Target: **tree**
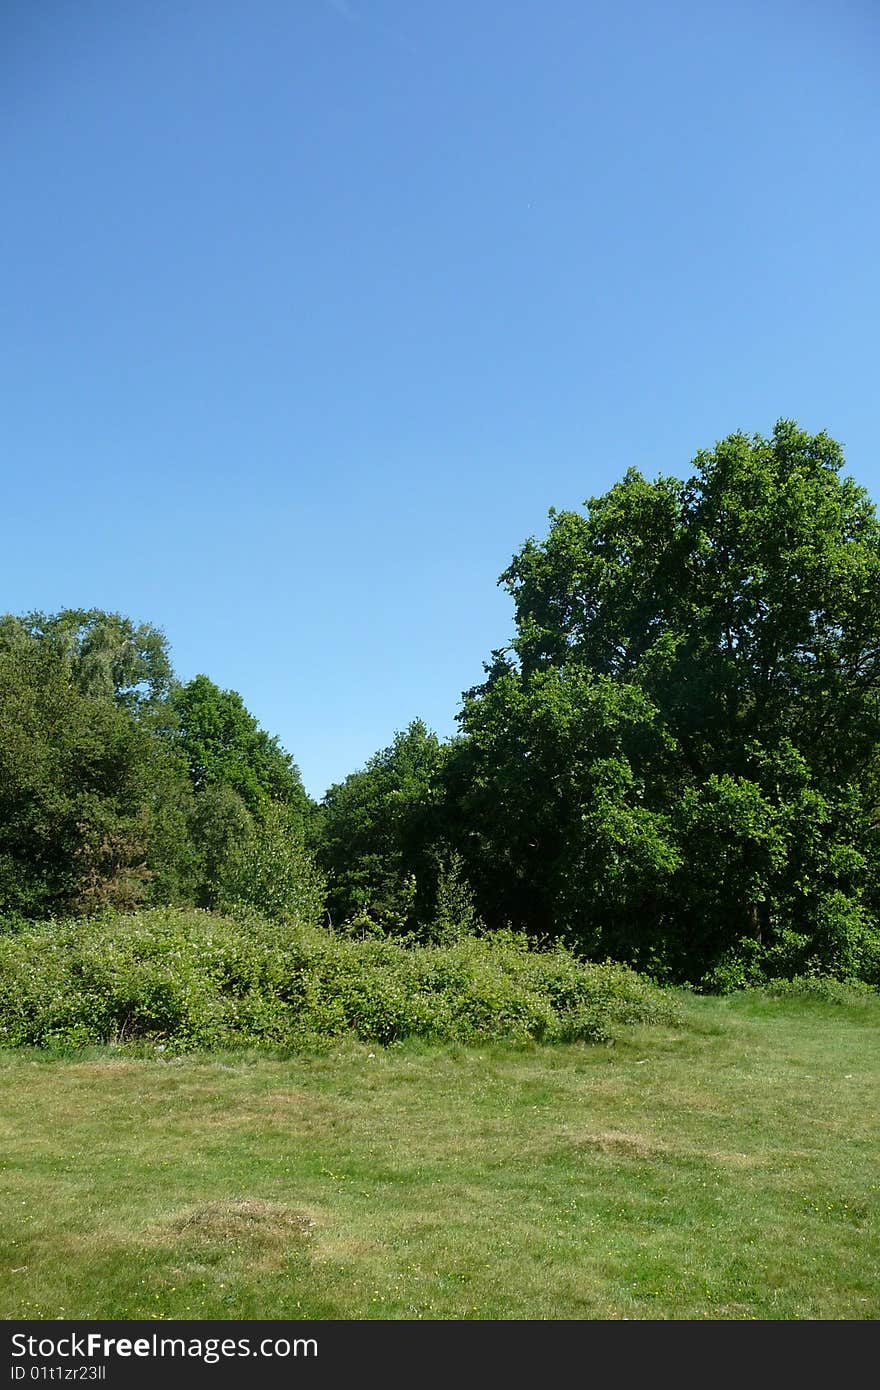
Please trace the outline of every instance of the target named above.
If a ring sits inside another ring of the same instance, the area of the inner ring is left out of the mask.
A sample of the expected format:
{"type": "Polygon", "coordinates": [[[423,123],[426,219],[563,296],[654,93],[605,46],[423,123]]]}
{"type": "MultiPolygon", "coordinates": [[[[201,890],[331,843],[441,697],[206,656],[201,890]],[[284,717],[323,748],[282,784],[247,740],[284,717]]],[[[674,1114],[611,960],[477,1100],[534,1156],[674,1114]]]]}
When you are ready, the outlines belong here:
{"type": "Polygon", "coordinates": [[[278,741],[263,730],[246,708],[240,695],[234,691],[221,689],[205,675],[200,675],[174,691],[172,701],[178,724],[176,739],[185,756],[194,790],[198,793],[210,786],[223,784],[236,792],[251,812],[257,811],[266,800],[278,801],[300,816],[307,817],[311,805],[295,763],[278,741]]]}
{"type": "Polygon", "coordinates": [[[321,809],[316,858],[328,877],[328,906],[333,920],[339,922],[360,913],[367,913],[388,930],[409,930],[430,918],[436,893],[438,869],[436,854],[437,819],[443,751],[436,735],[417,719],[396,735],[391,745],[373,756],[365,767],[329,789],[321,809]]]}
{"type": "Polygon", "coordinates": [[[525,677],[512,666],[498,670],[481,694],[466,701],[461,723],[466,737],[455,746],[448,784],[463,832],[459,842],[483,917],[495,927],[510,923],[539,935],[565,935],[585,951],[627,955],[634,919],[641,925],[646,904],[656,901],[680,861],[662,785],[673,759],[674,746],[652,702],[640,689],[578,668],[550,668],[525,677]]]}
{"type": "Polygon", "coordinates": [[[81,693],[94,698],[105,698],[134,711],[151,702],[158,702],[167,696],[173,676],[166,638],[158,629],[147,623],[135,624],[129,617],[100,610],[65,609],[52,615],[35,612],[19,617],[8,615],[2,619],[2,640],[6,646],[31,642],[47,644],[57,653],[72,683],[81,693]]]}
{"type": "Polygon", "coordinates": [[[210,909],[217,906],[224,894],[223,884],[241,847],[252,839],[254,832],[254,820],[238,792],[224,782],[207,783],[192,799],[191,815],[187,829],[195,848],[196,872],[192,893],[197,906],[210,909]]]}
{"type": "Polygon", "coordinates": [[[54,643],[35,640],[19,641],[15,633],[11,642],[0,641],[0,914],[46,916],[65,911],[90,911],[105,905],[132,906],[148,896],[151,877],[147,859],[154,802],[169,774],[163,747],[127,708],[85,694],[71,682],[67,661],[54,643]]]}
{"type": "Polygon", "coordinates": [[[248,905],[277,920],[317,925],[323,915],[325,883],[305,843],[302,820],[281,803],[266,801],[244,835],[233,842],[219,867],[215,905],[228,910],[248,905]]]}
{"type": "Polygon", "coordinates": [[[877,900],[876,751],[880,737],[880,525],[866,492],[842,474],[842,449],[825,434],[813,436],[782,420],[768,439],[735,434],[697,456],[690,480],[647,479],[634,470],[581,513],[553,513],[545,542],[527,541],[502,577],[515,602],[517,632],[510,651],[496,654],[484,684],[465,697],[457,795],[471,828],[463,846],[487,916],[499,919],[491,899],[506,878],[518,886],[503,894],[504,912],[534,929],[564,930],[593,952],[610,951],[696,979],[741,948],[794,968],[820,956],[830,908],[852,928],[848,968],[860,969],[872,955],[869,909],[877,900]],[[807,832],[813,815],[824,825],[821,846],[807,832]]]}
{"type": "Polygon", "coordinates": [[[157,628],[98,610],[64,609],[59,613],[0,617],[0,914],[34,916],[134,906],[144,901],[215,906],[234,889],[237,902],[265,898],[265,909],[279,915],[300,910],[319,893],[318,880],[301,843],[311,807],[293,760],[258,725],[235,692],[223,692],[203,675],[184,687],[175,685],[165,640],[157,628]]]}

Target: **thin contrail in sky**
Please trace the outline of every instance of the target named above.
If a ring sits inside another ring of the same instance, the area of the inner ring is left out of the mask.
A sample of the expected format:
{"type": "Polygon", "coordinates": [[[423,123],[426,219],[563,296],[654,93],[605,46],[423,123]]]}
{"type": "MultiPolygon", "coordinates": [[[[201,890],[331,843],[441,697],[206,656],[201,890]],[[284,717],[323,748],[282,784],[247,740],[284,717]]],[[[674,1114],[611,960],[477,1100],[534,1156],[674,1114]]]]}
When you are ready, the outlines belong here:
{"type": "Polygon", "coordinates": [[[338,14],[348,20],[353,21],[358,21],[360,17],[348,2],[348,0],[326,0],[326,3],[338,14]]]}
{"type": "Polygon", "coordinates": [[[364,23],[376,33],[383,34],[400,43],[412,53],[417,54],[418,50],[415,44],[404,34],[395,28],[381,23],[356,11],[348,0],[324,0],[324,3],[340,17],[351,23],[364,23]]]}

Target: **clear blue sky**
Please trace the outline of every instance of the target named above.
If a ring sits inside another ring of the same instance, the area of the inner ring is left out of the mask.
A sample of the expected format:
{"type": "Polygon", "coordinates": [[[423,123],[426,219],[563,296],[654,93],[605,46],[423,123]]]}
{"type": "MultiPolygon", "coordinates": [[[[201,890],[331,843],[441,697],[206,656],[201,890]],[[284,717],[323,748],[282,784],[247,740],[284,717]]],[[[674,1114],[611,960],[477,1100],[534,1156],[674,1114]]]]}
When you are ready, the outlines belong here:
{"type": "Polygon", "coordinates": [[[841,439],[851,472],[877,496],[880,387],[880,9],[868,0],[664,0],[130,0],[6,0],[0,8],[0,100],[3,509],[0,610],[102,606],[163,627],[182,679],[201,671],[241,693],[252,712],[294,755],[313,795],[355,768],[416,716],[449,735],[462,690],[480,680],[483,660],[511,636],[511,603],[495,581],[525,537],[545,534],[547,508],[578,506],[633,466],[684,475],[695,452],[736,428],[767,433],[780,415],[841,439]]]}

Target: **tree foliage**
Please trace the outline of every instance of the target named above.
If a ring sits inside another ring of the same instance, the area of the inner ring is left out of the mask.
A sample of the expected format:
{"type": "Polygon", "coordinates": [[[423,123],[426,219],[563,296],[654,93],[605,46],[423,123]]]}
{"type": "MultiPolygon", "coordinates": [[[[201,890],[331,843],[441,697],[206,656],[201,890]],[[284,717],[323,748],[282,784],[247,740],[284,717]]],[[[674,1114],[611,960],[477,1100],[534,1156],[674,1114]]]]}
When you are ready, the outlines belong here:
{"type": "Polygon", "coordinates": [[[174,691],[172,702],[177,722],[176,739],[185,756],[194,790],[199,793],[211,786],[223,785],[235,791],[252,813],[258,811],[267,800],[281,802],[302,816],[306,815],[309,804],[296,763],[275,738],[266,733],[246,708],[240,695],[234,691],[221,689],[205,675],[200,675],[174,691]]]}
{"type": "Polygon", "coordinates": [[[880,983],[880,523],[868,494],[843,472],[843,453],[836,441],[781,420],[769,438],[736,433],[697,455],[686,481],[632,471],[581,511],[551,512],[547,537],[525,542],[501,578],[515,605],[515,638],[486,666],[486,679],[464,697],[458,736],[445,745],[417,719],[363,767],[329,789],[319,809],[309,800],[294,760],[248,711],[241,696],[203,676],[178,684],[161,630],[96,608],[0,617],[0,915],[36,917],[145,903],[259,908],[285,923],[326,915],[349,934],[413,933],[439,942],[506,926],[565,941],[583,956],[628,960],[660,977],[719,986],[827,971],[880,983]]]}
{"type": "Polygon", "coordinates": [[[0,639],[5,647],[25,648],[34,642],[55,652],[73,687],[82,694],[98,699],[106,699],[131,710],[137,710],[149,702],[157,702],[167,697],[173,679],[167,641],[160,630],[147,623],[136,624],[125,616],[100,610],[65,609],[53,615],[34,612],[18,618],[8,614],[0,620],[0,639]]]}
{"type": "Polygon", "coordinates": [[[228,895],[234,880],[239,900],[248,900],[244,881],[261,885],[268,911],[279,916],[297,902],[296,873],[302,878],[302,895],[315,894],[316,873],[303,846],[304,823],[311,808],[293,759],[259,727],[235,692],[220,690],[204,676],[183,687],[175,684],[165,639],[155,627],[102,611],[66,609],[56,615],[34,614],[0,617],[0,917],[36,917],[153,903],[212,906],[228,895]]]}
{"type": "Polygon", "coordinates": [[[485,913],[497,922],[499,912],[536,930],[562,930],[591,952],[610,951],[683,977],[699,978],[736,953],[804,964],[826,958],[829,916],[849,922],[845,968],[857,971],[874,950],[869,924],[876,905],[876,755],[880,726],[880,525],[866,492],[841,474],[842,450],[825,434],[813,436],[782,420],[769,439],[736,434],[697,456],[691,478],[649,481],[634,469],[582,513],[552,513],[547,540],[526,542],[502,578],[516,604],[516,635],[509,651],[496,654],[485,683],[465,700],[455,796],[470,830],[463,841],[485,913]]]}
{"type": "Polygon", "coordinates": [[[109,699],[95,700],[72,683],[64,657],[52,643],[0,643],[0,912],[37,916],[68,910],[89,910],[105,905],[129,906],[143,899],[149,877],[146,861],[154,798],[165,776],[164,750],[143,725],[109,699]]]}
{"type": "Polygon", "coordinates": [[[367,913],[389,930],[411,930],[430,916],[436,893],[438,867],[436,857],[442,752],[440,742],[421,720],[415,720],[385,749],[374,755],[365,766],[328,790],[322,806],[317,856],[329,879],[328,905],[333,921],[340,922],[356,914],[367,913]]]}
{"type": "Polygon", "coordinates": [[[254,908],[270,918],[282,921],[309,922],[320,919],[323,911],[325,883],[306,845],[302,820],[281,803],[268,801],[242,834],[231,843],[219,866],[216,876],[215,902],[218,907],[230,911],[242,906],[254,908]]]}

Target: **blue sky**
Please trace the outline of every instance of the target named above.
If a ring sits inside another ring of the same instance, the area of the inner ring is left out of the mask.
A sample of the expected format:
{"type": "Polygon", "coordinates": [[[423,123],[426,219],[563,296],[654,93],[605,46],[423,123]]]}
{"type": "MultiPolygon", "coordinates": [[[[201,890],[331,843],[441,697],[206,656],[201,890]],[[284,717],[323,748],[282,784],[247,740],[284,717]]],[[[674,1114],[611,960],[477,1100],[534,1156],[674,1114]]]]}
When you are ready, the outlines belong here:
{"type": "Polygon", "coordinates": [[[867,0],[591,4],[588,0],[160,0],[156,4],[7,0],[0,12],[0,100],[3,516],[0,609],[102,606],[163,627],[182,679],[202,671],[234,690],[293,754],[313,795],[361,764],[415,716],[449,735],[462,690],[480,680],[483,660],[511,636],[511,603],[495,581],[526,536],[545,534],[548,507],[572,507],[607,488],[628,466],[683,475],[696,451],[737,428],[764,433],[783,415],[842,441],[851,473],[880,498],[877,445],[880,206],[880,11],[867,0]]]}

